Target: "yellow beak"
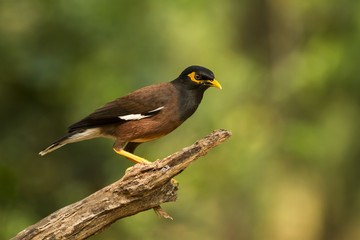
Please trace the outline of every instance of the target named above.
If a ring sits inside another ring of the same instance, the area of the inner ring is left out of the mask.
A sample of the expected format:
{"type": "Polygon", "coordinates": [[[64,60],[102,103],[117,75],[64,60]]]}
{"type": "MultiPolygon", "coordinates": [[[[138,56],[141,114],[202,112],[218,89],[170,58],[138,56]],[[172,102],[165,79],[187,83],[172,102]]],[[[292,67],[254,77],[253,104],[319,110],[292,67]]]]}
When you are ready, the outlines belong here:
{"type": "Polygon", "coordinates": [[[213,87],[219,88],[217,89],[222,89],[222,88],[220,84],[217,80],[214,79],[211,81],[208,82],[212,84],[210,85],[213,87]]]}

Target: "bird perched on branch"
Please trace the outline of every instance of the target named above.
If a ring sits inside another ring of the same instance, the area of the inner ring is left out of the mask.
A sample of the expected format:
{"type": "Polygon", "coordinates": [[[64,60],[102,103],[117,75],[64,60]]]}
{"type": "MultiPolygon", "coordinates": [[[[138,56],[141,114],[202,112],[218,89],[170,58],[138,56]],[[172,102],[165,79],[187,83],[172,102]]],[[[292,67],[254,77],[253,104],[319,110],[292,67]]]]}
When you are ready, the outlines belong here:
{"type": "Polygon", "coordinates": [[[179,126],[195,112],[203,97],[204,92],[210,87],[215,87],[221,89],[221,85],[216,81],[213,72],[206,68],[199,66],[190,66],[183,71],[178,78],[170,82],[156,84],[142,88],[114,100],[97,109],[92,113],[80,121],[75,123],[68,128],[68,135],[58,140],[39,153],[42,156],[67,144],[81,141],[98,137],[104,137],[116,140],[113,146],[115,152],[126,157],[135,163],[150,164],[148,160],[133,154],[134,150],[139,144],[157,139],[168,134],[179,126]]]}

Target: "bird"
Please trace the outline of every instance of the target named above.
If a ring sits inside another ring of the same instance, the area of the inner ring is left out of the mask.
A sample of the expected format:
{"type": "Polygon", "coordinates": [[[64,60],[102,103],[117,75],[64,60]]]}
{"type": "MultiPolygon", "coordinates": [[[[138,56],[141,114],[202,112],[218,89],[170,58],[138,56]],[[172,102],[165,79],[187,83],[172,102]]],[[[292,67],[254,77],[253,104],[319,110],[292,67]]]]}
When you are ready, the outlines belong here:
{"type": "Polygon", "coordinates": [[[39,153],[42,156],[59,148],[67,144],[99,137],[109,138],[114,140],[113,149],[116,153],[124,156],[135,163],[146,164],[153,163],[133,153],[140,144],[155,140],[168,134],[178,127],[196,111],[202,100],[205,91],[210,87],[222,89],[220,83],[216,80],[213,72],[205,67],[193,65],[184,69],[177,78],[169,82],[159,83],[141,88],[107,103],[96,110],[81,120],[73,124],[68,127],[68,134],[56,141],[39,153]]]}

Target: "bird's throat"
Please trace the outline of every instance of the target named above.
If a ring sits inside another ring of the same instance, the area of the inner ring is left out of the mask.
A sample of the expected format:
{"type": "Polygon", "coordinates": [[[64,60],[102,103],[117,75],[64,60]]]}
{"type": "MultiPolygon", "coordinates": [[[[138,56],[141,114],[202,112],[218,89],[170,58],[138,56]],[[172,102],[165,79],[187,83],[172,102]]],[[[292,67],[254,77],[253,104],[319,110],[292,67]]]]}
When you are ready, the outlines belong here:
{"type": "Polygon", "coordinates": [[[188,118],[195,112],[199,105],[203,97],[204,92],[199,89],[189,90],[180,89],[178,92],[179,96],[178,107],[180,114],[180,121],[184,121],[188,118]]]}

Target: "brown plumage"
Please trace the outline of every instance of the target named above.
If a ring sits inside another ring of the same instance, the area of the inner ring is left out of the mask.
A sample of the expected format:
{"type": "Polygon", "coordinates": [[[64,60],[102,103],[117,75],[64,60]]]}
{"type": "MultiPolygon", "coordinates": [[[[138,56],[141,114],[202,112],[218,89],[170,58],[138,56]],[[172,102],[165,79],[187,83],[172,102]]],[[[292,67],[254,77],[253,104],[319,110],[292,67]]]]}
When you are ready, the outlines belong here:
{"type": "Polygon", "coordinates": [[[191,66],[184,70],[179,77],[170,82],[156,84],[139,89],[104,105],[80,121],[75,123],[69,127],[69,134],[55,142],[47,148],[38,154],[44,155],[67,144],[97,137],[104,137],[114,139],[115,141],[113,148],[118,153],[125,156],[136,163],[150,163],[144,159],[132,154],[137,146],[141,143],[154,140],[166,135],[175,129],[194,113],[201,101],[205,90],[209,87],[213,86],[221,89],[220,84],[215,80],[214,75],[210,70],[199,66],[191,66]]]}

